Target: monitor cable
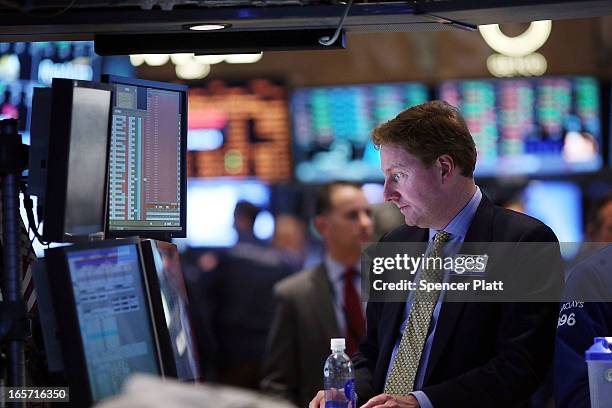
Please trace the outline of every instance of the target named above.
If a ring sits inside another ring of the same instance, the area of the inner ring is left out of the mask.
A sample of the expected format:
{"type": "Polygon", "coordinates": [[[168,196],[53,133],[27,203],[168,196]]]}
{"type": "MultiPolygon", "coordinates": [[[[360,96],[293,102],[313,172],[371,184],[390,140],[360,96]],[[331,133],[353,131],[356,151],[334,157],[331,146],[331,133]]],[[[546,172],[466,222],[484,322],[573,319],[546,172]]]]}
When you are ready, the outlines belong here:
{"type": "Polygon", "coordinates": [[[353,0],[349,0],[346,5],[344,12],[341,18],[338,26],[334,34],[330,39],[329,36],[324,36],[319,38],[319,44],[326,46],[330,46],[334,44],[338,38],[340,34],[346,18],[353,3],[353,0]]]}
{"type": "Polygon", "coordinates": [[[49,243],[45,241],[39,231],[40,229],[40,224],[36,224],[36,220],[34,216],[33,206],[33,201],[30,196],[26,189],[24,183],[21,186],[21,191],[23,194],[23,201],[26,212],[27,217],[28,225],[34,234],[34,238],[38,240],[42,245],[48,245],[49,243]]]}

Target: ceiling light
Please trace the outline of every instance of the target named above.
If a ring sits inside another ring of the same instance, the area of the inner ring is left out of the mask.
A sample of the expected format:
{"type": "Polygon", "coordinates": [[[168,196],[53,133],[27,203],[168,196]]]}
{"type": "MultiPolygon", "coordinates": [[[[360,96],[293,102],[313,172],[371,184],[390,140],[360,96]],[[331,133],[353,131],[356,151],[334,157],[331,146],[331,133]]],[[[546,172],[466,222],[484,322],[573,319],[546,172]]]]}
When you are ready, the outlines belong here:
{"type": "Polygon", "coordinates": [[[189,80],[196,79],[200,79],[206,77],[210,72],[210,66],[205,64],[201,64],[193,60],[185,64],[176,65],[175,72],[178,78],[189,80]]]}
{"type": "Polygon", "coordinates": [[[254,54],[229,54],[225,56],[225,62],[233,64],[246,63],[254,63],[259,61],[262,57],[264,53],[258,53],[254,54]]]}
{"type": "Polygon", "coordinates": [[[534,52],[544,45],[548,38],[551,32],[552,24],[551,20],[544,20],[531,22],[527,30],[518,36],[512,37],[505,35],[501,30],[498,24],[484,25],[479,26],[479,30],[482,36],[489,46],[501,54],[514,57],[519,57],[526,56],[534,52]]]}
{"type": "Polygon", "coordinates": [[[187,63],[192,60],[192,59],[194,55],[193,53],[175,53],[170,55],[171,61],[176,65],[187,63]]]}
{"type": "Polygon", "coordinates": [[[225,29],[231,27],[231,24],[201,24],[197,25],[188,25],[184,27],[186,28],[193,31],[209,31],[220,30],[225,29]]]}
{"type": "Polygon", "coordinates": [[[151,66],[160,66],[164,65],[168,62],[170,58],[169,54],[144,54],[143,56],[146,63],[151,66]]]}
{"type": "Polygon", "coordinates": [[[130,55],[130,61],[132,66],[136,67],[141,65],[145,62],[144,57],[143,55],[139,54],[133,54],[135,55],[130,55]]]}

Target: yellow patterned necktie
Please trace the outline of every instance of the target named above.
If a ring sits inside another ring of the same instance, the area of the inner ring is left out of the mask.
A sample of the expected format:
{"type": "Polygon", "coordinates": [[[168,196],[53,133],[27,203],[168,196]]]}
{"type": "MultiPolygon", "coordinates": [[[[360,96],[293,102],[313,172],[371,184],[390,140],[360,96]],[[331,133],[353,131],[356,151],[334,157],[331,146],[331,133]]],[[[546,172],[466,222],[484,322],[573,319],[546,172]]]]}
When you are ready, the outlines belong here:
{"type": "MultiPolygon", "coordinates": [[[[409,314],[408,321],[403,331],[401,341],[392,364],[391,371],[386,381],[384,390],[385,394],[400,395],[405,396],[412,392],[423,349],[428,333],[431,320],[440,291],[427,292],[418,290],[415,294],[409,314]]],[[[435,235],[431,252],[429,256],[433,258],[441,257],[444,244],[450,240],[450,234],[444,231],[440,231],[435,235]]],[[[428,282],[442,282],[443,274],[441,270],[424,268],[420,278],[428,282]]]]}

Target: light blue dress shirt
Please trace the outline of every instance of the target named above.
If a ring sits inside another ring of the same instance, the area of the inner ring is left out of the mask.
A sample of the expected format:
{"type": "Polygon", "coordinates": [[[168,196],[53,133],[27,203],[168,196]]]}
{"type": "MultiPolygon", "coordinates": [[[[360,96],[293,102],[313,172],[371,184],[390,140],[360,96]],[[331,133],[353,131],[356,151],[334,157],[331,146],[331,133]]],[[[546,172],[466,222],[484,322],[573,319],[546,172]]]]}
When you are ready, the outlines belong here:
{"type": "MultiPolygon", "coordinates": [[[[418,401],[421,408],[434,408],[430,400],[424,392],[419,390],[423,385],[426,370],[431,350],[444,295],[444,290],[440,294],[433,313],[428,335],[424,347],[415,380],[415,391],[411,393],[418,401]]],[[[482,198],[482,194],[478,186],[476,191],[470,200],[466,205],[451,221],[443,230],[451,234],[449,243],[456,244],[461,244],[464,240],[470,225],[482,198]]],[[[392,365],[400,343],[405,326],[407,323],[412,303],[416,292],[411,291],[408,297],[404,311],[403,318],[392,354],[389,367],[387,373],[387,378],[390,373],[392,365]]],[[[428,251],[430,251],[434,236],[438,231],[433,229],[429,229],[429,238],[428,251]]],[[[421,271],[419,270],[414,281],[418,281],[421,271]]],[[[456,254],[447,253],[443,250],[445,256],[451,256],[456,254]]],[[[445,283],[448,279],[448,273],[445,273],[444,278],[445,283]]],[[[459,248],[455,244],[448,247],[459,248]]]]}
{"type": "MultiPolygon", "coordinates": [[[[339,330],[342,335],[346,337],[347,330],[347,326],[344,308],[344,274],[348,268],[348,267],[337,261],[328,254],[325,254],[324,262],[333,291],[334,305],[334,309],[339,330]]],[[[350,267],[358,273],[353,282],[356,288],[358,294],[361,294],[361,281],[360,276],[361,266],[361,262],[357,262],[357,264],[350,267]]]]}

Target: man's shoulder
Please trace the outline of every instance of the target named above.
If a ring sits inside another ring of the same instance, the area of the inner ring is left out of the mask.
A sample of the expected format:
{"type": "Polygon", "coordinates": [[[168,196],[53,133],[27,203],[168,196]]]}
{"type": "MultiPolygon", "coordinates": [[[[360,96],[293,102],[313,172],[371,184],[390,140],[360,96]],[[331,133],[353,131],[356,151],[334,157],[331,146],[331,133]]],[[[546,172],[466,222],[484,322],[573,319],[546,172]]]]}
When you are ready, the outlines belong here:
{"type": "Polygon", "coordinates": [[[307,292],[313,287],[312,283],[317,277],[320,272],[320,268],[324,267],[321,264],[301,271],[284,278],[275,285],[275,294],[286,297],[292,297],[298,295],[302,295],[307,292]]]}
{"type": "Polygon", "coordinates": [[[557,238],[551,228],[538,219],[525,214],[498,206],[493,206],[493,218],[491,224],[493,241],[503,242],[524,241],[540,241],[544,242],[557,241],[557,238]]]}
{"type": "MultiPolygon", "coordinates": [[[[587,300],[591,301],[600,300],[609,300],[612,287],[612,277],[609,266],[612,261],[612,244],[609,244],[587,258],[579,262],[570,269],[566,286],[566,294],[570,297],[578,298],[583,297],[587,300]]],[[[607,304],[607,308],[612,308],[612,304],[607,304]]]]}

